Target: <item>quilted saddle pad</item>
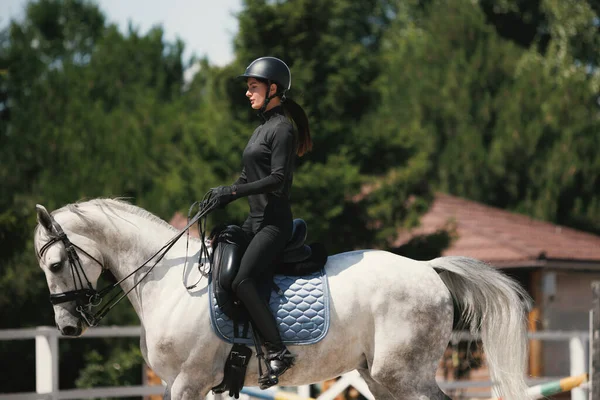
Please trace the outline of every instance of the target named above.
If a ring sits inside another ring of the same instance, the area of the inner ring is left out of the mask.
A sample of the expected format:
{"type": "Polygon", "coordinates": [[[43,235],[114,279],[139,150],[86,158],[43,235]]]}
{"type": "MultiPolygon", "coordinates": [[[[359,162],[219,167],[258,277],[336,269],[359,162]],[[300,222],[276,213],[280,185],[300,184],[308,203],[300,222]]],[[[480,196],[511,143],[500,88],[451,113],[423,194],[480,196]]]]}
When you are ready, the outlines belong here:
{"type": "MultiPolygon", "coordinates": [[[[299,276],[274,275],[274,281],[281,291],[282,294],[272,291],[270,299],[270,307],[275,317],[283,343],[293,345],[303,345],[314,344],[320,341],[327,333],[329,325],[329,304],[328,287],[325,273],[323,269],[309,275],[299,276]]],[[[218,307],[211,285],[209,283],[209,296],[211,303],[211,324],[218,337],[229,343],[234,343],[234,324],[218,307]]],[[[244,338],[241,324],[235,342],[245,344],[252,345],[253,341],[250,331],[244,338]]]]}

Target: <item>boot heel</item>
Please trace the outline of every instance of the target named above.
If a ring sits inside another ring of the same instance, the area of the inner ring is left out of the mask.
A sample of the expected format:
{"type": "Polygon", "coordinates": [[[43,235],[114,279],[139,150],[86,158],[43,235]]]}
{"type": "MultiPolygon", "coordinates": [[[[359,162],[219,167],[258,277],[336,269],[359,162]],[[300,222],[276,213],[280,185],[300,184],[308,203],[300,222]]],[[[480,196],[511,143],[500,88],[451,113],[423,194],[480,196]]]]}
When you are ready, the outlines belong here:
{"type": "Polygon", "coordinates": [[[280,343],[277,346],[269,342],[265,342],[265,347],[267,350],[267,354],[265,359],[267,366],[267,370],[259,379],[259,384],[262,390],[278,384],[279,380],[278,378],[294,365],[295,357],[287,348],[280,343]]]}
{"type": "Polygon", "coordinates": [[[266,359],[271,369],[275,375],[280,376],[286,371],[294,365],[295,357],[285,346],[277,351],[272,350],[268,350],[267,354],[266,359]]]}

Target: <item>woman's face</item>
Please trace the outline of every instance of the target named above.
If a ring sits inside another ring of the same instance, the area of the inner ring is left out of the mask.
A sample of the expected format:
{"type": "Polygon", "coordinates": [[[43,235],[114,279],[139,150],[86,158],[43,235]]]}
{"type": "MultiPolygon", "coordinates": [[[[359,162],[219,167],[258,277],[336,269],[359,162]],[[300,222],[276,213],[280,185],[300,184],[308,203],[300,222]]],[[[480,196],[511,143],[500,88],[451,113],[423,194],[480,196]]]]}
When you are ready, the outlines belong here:
{"type": "Polygon", "coordinates": [[[254,78],[249,78],[247,81],[248,88],[246,94],[247,97],[250,101],[252,109],[260,110],[265,100],[266,96],[266,92],[267,86],[265,83],[261,82],[254,78]]]}

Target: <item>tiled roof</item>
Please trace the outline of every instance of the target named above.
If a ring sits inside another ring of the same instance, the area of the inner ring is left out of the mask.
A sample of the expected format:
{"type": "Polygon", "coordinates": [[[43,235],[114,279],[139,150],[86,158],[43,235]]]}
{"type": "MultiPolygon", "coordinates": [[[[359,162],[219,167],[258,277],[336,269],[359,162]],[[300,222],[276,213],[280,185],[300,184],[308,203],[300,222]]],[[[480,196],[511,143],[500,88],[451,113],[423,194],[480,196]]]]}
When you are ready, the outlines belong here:
{"type": "Polygon", "coordinates": [[[579,261],[600,261],[600,236],[536,220],[529,217],[438,192],[430,209],[421,220],[421,226],[408,232],[402,230],[393,245],[400,246],[415,236],[430,234],[441,230],[450,223],[454,224],[458,237],[442,255],[459,255],[477,258],[498,265],[503,263],[515,265],[522,261],[524,267],[528,261],[547,259],[579,261]]]}
{"type": "MultiPolygon", "coordinates": [[[[180,230],[184,228],[188,223],[187,217],[181,213],[180,212],[176,212],[168,223],[180,230]]],[[[190,227],[190,236],[198,238],[199,236],[198,227],[197,229],[197,224],[195,224],[190,227]]]]}

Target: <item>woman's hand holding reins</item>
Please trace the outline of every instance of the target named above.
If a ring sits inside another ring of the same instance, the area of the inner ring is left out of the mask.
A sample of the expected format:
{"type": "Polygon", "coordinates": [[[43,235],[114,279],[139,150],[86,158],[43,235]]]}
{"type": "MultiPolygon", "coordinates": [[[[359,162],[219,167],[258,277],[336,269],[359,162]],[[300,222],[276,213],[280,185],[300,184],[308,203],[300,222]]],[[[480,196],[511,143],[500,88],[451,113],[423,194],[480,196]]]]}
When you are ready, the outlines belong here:
{"type": "Polygon", "coordinates": [[[236,199],[235,194],[237,189],[235,185],[228,186],[219,186],[215,188],[211,189],[211,197],[217,200],[218,206],[220,208],[224,207],[232,201],[236,199]]]}

